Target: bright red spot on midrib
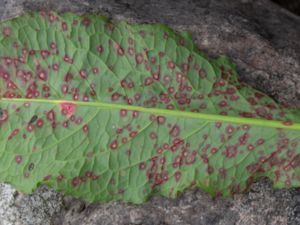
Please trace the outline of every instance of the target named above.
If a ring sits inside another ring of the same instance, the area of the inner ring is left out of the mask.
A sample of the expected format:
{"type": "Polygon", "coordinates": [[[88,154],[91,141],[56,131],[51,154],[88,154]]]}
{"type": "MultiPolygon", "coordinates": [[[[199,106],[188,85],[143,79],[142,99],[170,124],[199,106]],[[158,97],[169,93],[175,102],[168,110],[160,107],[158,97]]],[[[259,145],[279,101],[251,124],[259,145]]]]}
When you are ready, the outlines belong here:
{"type": "Polygon", "coordinates": [[[60,106],[59,104],[62,114],[67,116],[71,116],[75,113],[77,105],[76,107],[76,104],[70,103],[64,102],[66,103],[60,103],[60,106]]]}

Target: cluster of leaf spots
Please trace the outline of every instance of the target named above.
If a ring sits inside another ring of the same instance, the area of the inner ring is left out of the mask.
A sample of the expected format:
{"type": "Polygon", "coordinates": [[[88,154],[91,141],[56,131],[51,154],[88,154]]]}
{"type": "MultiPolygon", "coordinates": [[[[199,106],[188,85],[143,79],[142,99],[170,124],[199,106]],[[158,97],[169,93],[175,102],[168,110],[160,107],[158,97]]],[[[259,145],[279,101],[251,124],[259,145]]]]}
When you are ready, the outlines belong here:
{"type": "Polygon", "coordinates": [[[114,22],[98,16],[79,16],[69,13],[60,16],[52,12],[41,12],[16,18],[0,24],[0,101],[0,180],[13,184],[22,191],[30,192],[41,183],[46,183],[60,191],[91,201],[101,201],[118,200],[143,203],[152,193],[158,192],[165,196],[174,197],[188,187],[200,187],[215,196],[226,196],[246,190],[253,181],[262,176],[270,177],[276,187],[300,186],[299,168],[300,164],[299,127],[300,118],[289,110],[277,104],[269,97],[239,82],[234,66],[224,57],[214,60],[208,59],[193,43],[188,33],[177,33],[162,25],[143,25],[114,22]],[[216,115],[218,119],[210,120],[195,116],[183,116],[183,112],[192,112],[188,115],[204,114],[216,115]],[[241,122],[228,121],[226,117],[246,118],[241,122]],[[273,126],[264,125],[264,121],[275,121],[273,126]],[[276,121],[282,121],[282,126],[276,127],[276,121]],[[261,125],[257,125],[255,118],[261,120],[261,125]]]}

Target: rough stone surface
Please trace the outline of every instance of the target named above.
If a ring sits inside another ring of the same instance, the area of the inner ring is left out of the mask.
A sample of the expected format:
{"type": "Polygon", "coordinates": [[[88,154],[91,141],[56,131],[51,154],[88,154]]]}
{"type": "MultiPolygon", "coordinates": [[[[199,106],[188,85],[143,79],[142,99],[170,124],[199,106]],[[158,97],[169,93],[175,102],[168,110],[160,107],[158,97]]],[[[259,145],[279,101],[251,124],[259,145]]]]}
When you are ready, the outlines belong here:
{"type": "MultiPolygon", "coordinates": [[[[237,64],[241,79],[268,94],[278,101],[300,107],[300,18],[283,9],[267,0],[234,0],[226,2],[215,0],[75,0],[1,0],[0,5],[0,20],[10,18],[32,10],[53,10],[61,12],[70,11],[82,14],[87,13],[103,14],[118,20],[126,20],[132,22],[165,23],[178,30],[187,30],[192,32],[198,46],[211,56],[226,54],[237,64]]],[[[117,203],[95,204],[87,204],[78,200],[58,194],[48,188],[42,187],[30,196],[21,194],[8,185],[0,185],[0,225],[42,225],[47,224],[55,225],[68,224],[77,225],[81,224],[90,225],[114,224],[119,225],[190,225],[233,225],[295,225],[300,224],[300,190],[296,189],[286,190],[274,190],[268,181],[263,180],[253,185],[249,193],[237,195],[233,199],[221,200],[213,200],[206,194],[198,190],[191,190],[174,200],[164,198],[156,196],[146,203],[139,205],[117,203]]]]}
{"type": "Polygon", "coordinates": [[[62,196],[54,191],[48,188],[44,187],[39,188],[34,194],[30,195],[25,195],[16,191],[16,190],[9,185],[5,184],[0,184],[0,224],[3,225],[51,225],[54,215],[61,212],[62,208],[62,196]]]}

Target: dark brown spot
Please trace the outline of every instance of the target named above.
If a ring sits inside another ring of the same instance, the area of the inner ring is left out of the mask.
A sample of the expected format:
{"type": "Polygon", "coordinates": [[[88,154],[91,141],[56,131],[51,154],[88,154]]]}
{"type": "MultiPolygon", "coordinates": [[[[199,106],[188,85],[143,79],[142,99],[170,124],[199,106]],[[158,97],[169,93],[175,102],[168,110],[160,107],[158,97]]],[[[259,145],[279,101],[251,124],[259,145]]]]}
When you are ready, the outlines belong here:
{"type": "Polygon", "coordinates": [[[30,120],[28,123],[29,124],[31,124],[35,122],[38,118],[37,114],[36,116],[35,114],[30,120]]]}

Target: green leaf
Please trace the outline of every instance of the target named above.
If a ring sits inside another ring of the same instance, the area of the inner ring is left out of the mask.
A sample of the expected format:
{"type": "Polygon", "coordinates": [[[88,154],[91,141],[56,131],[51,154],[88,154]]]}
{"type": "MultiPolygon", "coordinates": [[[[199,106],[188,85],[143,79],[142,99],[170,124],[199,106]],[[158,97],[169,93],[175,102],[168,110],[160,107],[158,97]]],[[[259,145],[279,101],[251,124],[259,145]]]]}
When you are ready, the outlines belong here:
{"type": "Polygon", "coordinates": [[[113,22],[98,16],[79,16],[69,13],[61,15],[41,12],[12,19],[0,24],[0,181],[10,183],[21,191],[30,193],[40,184],[45,183],[59,191],[90,201],[107,201],[116,200],[138,203],[143,202],[155,192],[172,198],[189,187],[199,187],[214,196],[228,196],[246,190],[252,182],[263,176],[271,179],[276,187],[299,187],[300,146],[300,123],[299,110],[291,110],[279,105],[266,95],[238,81],[235,66],[225,57],[210,59],[195,46],[190,35],[176,32],[163,25],[129,24],[125,22],[113,22]]]}

